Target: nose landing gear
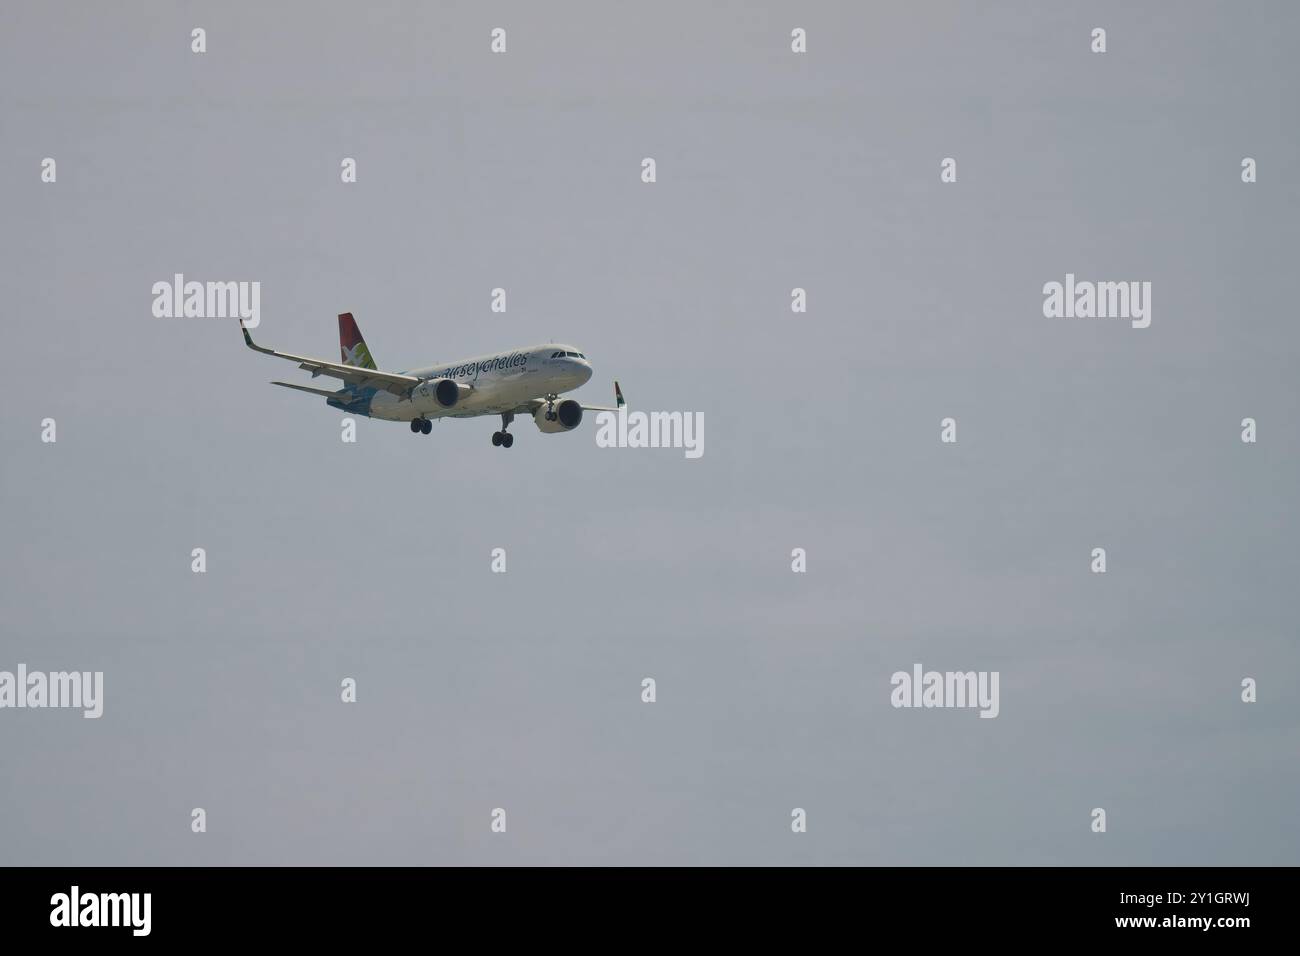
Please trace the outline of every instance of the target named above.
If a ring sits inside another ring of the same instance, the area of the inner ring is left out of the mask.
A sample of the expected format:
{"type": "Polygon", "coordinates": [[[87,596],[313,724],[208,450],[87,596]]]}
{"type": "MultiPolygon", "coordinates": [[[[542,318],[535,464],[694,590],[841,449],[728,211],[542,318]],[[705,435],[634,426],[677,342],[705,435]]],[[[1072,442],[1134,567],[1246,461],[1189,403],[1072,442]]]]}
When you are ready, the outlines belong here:
{"type": "Polygon", "coordinates": [[[422,418],[412,419],[410,425],[412,433],[422,433],[429,436],[432,428],[432,422],[428,419],[422,418]]]}

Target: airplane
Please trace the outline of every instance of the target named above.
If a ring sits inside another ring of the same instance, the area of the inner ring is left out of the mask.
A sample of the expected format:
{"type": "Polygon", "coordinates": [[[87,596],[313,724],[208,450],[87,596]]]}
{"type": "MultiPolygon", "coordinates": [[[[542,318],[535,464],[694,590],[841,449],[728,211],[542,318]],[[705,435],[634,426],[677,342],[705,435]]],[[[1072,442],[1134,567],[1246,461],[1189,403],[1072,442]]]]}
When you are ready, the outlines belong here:
{"type": "Polygon", "coordinates": [[[338,314],[342,363],[276,351],[256,344],[242,319],[240,325],[246,345],[255,351],[300,363],[298,368],[311,372],[313,378],[324,375],[340,379],[345,385],[336,392],[277,380],[270,383],[326,398],[326,404],[351,414],[392,421],[409,421],[412,433],[431,434],[433,419],[501,415],[503,427],[492,435],[493,446],[511,448],[515,438],[507,429],[518,413],[530,416],[542,433],[562,433],[576,429],[586,411],[616,411],[626,405],[617,380],[614,384],[616,407],[588,405],[559,396],[586,383],[592,376],[591,362],[574,346],[559,344],[538,345],[396,373],[379,371],[351,313],[338,314]]]}

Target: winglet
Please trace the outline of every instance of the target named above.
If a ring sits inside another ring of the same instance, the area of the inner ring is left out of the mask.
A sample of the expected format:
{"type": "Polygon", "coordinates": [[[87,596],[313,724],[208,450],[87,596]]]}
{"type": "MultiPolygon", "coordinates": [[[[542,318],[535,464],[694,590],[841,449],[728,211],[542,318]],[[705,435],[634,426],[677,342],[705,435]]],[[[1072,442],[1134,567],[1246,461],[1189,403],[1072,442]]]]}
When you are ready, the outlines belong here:
{"type": "Polygon", "coordinates": [[[241,330],[246,344],[249,348],[262,353],[276,355],[277,353],[272,349],[256,345],[251,336],[247,327],[241,317],[240,322],[241,330]]]}
{"type": "Polygon", "coordinates": [[[625,401],[621,389],[617,380],[614,380],[614,387],[616,402],[616,407],[621,408],[625,406],[625,401]]]}

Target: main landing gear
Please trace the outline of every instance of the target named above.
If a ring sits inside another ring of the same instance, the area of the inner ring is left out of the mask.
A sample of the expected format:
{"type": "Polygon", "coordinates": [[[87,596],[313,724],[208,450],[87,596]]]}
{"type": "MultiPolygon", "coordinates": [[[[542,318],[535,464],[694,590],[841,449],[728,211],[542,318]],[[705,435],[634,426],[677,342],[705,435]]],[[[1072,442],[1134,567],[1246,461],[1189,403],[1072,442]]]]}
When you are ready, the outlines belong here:
{"type": "Polygon", "coordinates": [[[514,414],[511,412],[502,413],[502,430],[493,433],[492,440],[493,446],[509,448],[513,445],[514,440],[514,436],[507,432],[506,430],[514,418],[514,414]]]}
{"type": "Polygon", "coordinates": [[[432,424],[431,420],[423,418],[412,419],[410,425],[412,433],[422,433],[429,436],[432,428],[432,424]]]}

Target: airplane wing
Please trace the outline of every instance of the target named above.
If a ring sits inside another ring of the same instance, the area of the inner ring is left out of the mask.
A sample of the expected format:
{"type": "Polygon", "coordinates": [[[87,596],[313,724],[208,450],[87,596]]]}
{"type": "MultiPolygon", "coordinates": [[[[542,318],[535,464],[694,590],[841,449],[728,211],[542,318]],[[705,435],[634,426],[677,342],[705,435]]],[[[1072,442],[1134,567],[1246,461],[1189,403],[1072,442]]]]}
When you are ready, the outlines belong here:
{"type": "Polygon", "coordinates": [[[617,380],[614,380],[614,388],[616,403],[616,407],[585,405],[580,406],[585,410],[590,411],[617,411],[625,406],[625,401],[621,389],[617,380]]]}
{"type": "MultiPolygon", "coordinates": [[[[616,403],[616,407],[591,405],[580,403],[581,407],[584,411],[608,411],[615,412],[624,407],[625,403],[619,384],[616,380],[614,384],[616,403]]],[[[549,403],[544,399],[532,399],[512,410],[513,414],[535,415],[538,410],[549,403]]]]}
{"type": "Polygon", "coordinates": [[[325,375],[337,378],[350,385],[360,388],[372,387],[388,391],[402,398],[409,398],[411,390],[422,382],[416,377],[347,365],[278,351],[256,345],[241,320],[241,332],[248,347],[259,352],[299,363],[299,368],[312,372],[313,377],[325,375]]]}

